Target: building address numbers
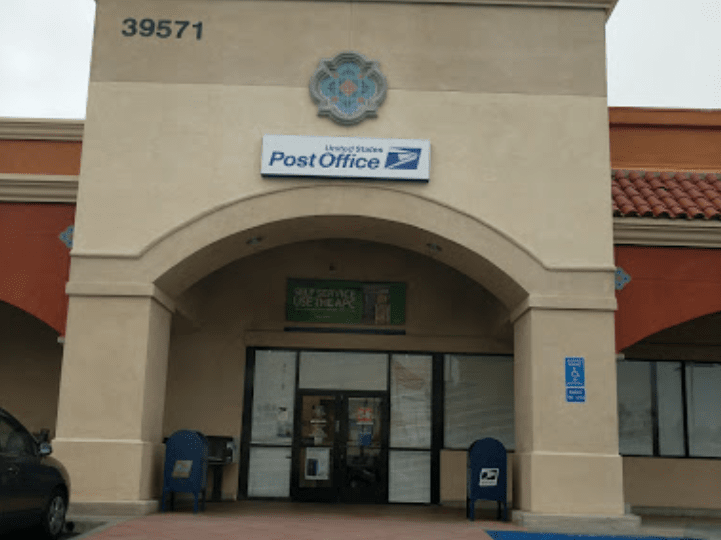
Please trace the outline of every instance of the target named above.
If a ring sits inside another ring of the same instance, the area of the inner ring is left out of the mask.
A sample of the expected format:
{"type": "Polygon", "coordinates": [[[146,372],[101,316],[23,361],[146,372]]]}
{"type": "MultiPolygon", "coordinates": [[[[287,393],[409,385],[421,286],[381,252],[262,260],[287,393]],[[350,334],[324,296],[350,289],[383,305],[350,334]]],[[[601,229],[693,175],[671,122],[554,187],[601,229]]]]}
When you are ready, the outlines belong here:
{"type": "Polygon", "coordinates": [[[191,25],[191,21],[176,21],[165,19],[156,20],[149,18],[144,18],[138,21],[137,19],[130,17],[123,20],[123,28],[121,32],[123,36],[130,37],[138,35],[144,37],[149,37],[154,36],[163,39],[169,38],[173,36],[178,39],[192,35],[194,33],[196,40],[201,40],[203,26],[201,21],[191,25]],[[188,26],[195,31],[186,33],[188,26]]]}

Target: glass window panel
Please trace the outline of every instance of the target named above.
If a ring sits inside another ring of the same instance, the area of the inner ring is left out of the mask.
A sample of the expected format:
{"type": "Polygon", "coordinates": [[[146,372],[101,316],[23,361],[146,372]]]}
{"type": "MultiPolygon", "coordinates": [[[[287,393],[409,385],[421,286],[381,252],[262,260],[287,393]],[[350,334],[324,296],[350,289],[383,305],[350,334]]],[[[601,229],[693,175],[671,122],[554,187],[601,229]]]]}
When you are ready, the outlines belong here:
{"type": "Polygon", "coordinates": [[[389,454],[389,502],[418,503],[430,503],[431,479],[431,456],[429,451],[407,451],[391,450],[389,454]]]}
{"type": "Polygon", "coordinates": [[[300,358],[299,388],[350,390],[387,390],[388,354],[367,353],[302,351],[300,358]]]}
{"type": "Polygon", "coordinates": [[[432,357],[428,355],[404,355],[394,354],[391,358],[391,416],[390,443],[391,447],[431,448],[431,409],[432,387],[432,357]]]}
{"type": "Polygon", "coordinates": [[[618,362],[617,367],[617,382],[619,425],[619,452],[624,455],[653,455],[653,445],[651,397],[650,362],[618,362]]]}
{"type": "Polygon", "coordinates": [[[514,394],[513,361],[512,357],[502,356],[468,356],[446,355],[445,364],[445,413],[444,428],[445,446],[449,448],[467,448],[476,440],[491,436],[500,441],[510,450],[515,448],[514,417],[514,394]]]}
{"type": "Polygon", "coordinates": [[[249,457],[248,486],[248,497],[290,497],[291,457],[291,448],[263,448],[251,447],[249,457]]]}
{"type": "Polygon", "coordinates": [[[681,362],[660,362],[656,364],[657,382],[657,392],[659,435],[659,449],[660,455],[669,456],[684,456],[684,440],[682,392],[681,379],[681,362]]]}
{"type": "Polygon", "coordinates": [[[13,426],[3,418],[0,417],[0,452],[3,453],[7,452],[7,446],[8,440],[10,436],[15,430],[14,426],[13,426]]]}
{"type": "Polygon", "coordinates": [[[686,374],[688,409],[689,452],[691,456],[706,457],[721,457],[721,366],[717,364],[711,364],[693,363],[686,366],[686,374]]]}
{"type": "Polygon", "coordinates": [[[300,471],[298,486],[302,488],[329,488],[333,487],[334,481],[333,468],[334,470],[334,455],[329,447],[303,447],[299,449],[300,471]]]}
{"type": "Polygon", "coordinates": [[[384,412],[382,408],[383,399],[376,397],[348,397],[348,431],[346,443],[348,447],[378,448],[381,446],[384,429],[384,412]]]}
{"type": "Polygon", "coordinates": [[[256,352],[253,397],[251,442],[257,444],[291,445],[294,413],[294,405],[296,358],[296,353],[292,351],[284,351],[260,350],[256,352]]]}
{"type": "Polygon", "coordinates": [[[301,414],[301,444],[312,446],[334,446],[336,428],[336,401],[334,396],[330,395],[307,395],[302,397],[301,414]]]}

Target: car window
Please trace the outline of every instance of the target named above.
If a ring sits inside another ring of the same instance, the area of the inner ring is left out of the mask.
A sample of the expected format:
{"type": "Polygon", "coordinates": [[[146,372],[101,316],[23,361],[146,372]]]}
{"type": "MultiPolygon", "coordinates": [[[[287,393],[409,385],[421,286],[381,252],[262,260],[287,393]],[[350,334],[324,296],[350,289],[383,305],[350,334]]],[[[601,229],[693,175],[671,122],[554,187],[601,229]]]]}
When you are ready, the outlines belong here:
{"type": "Polygon", "coordinates": [[[34,455],[35,451],[35,446],[31,436],[20,427],[12,424],[6,419],[0,416],[0,453],[19,455],[27,454],[34,455]]]}
{"type": "Polygon", "coordinates": [[[7,445],[7,441],[10,434],[14,431],[14,427],[7,422],[4,417],[0,417],[0,452],[4,452],[7,445]]]}

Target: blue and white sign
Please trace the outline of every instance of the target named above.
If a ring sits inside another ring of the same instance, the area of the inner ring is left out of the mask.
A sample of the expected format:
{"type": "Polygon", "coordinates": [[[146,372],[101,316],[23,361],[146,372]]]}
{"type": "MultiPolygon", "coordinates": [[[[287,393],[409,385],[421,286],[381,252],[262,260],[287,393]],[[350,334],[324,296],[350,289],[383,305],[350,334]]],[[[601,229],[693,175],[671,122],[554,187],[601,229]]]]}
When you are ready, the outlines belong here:
{"type": "Polygon", "coordinates": [[[583,357],[565,357],[565,364],[566,402],[585,402],[585,365],[583,357]]]}
{"type": "Polygon", "coordinates": [[[426,140],[357,138],[269,135],[264,135],[263,140],[261,174],[266,176],[348,178],[428,182],[430,169],[430,142],[426,140]]]}

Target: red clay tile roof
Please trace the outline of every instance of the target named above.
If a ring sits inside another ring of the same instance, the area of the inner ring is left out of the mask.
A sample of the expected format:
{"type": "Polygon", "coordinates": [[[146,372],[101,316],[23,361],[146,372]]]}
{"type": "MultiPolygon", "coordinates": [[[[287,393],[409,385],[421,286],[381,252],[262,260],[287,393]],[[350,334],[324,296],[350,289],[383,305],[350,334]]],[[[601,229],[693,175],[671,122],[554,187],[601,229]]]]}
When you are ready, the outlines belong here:
{"type": "Polygon", "coordinates": [[[674,173],[614,170],[612,177],[613,215],[620,217],[682,218],[689,219],[721,220],[721,174],[674,173]]]}

